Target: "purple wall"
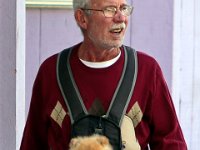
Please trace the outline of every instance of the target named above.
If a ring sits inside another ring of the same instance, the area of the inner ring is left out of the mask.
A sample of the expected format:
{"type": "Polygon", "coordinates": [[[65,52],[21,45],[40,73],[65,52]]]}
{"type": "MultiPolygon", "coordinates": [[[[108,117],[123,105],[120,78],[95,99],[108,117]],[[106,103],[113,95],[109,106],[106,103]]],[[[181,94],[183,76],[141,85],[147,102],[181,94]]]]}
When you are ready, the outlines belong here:
{"type": "Polygon", "coordinates": [[[32,89],[32,86],[40,64],[48,57],[53,54],[58,52],[65,48],[69,47],[82,40],[81,34],[73,18],[73,14],[72,10],[52,9],[27,9],[26,22],[26,78],[26,110],[27,112],[30,101],[32,89]]]}
{"type": "Polygon", "coordinates": [[[134,10],[132,18],[132,22],[131,26],[133,27],[132,29],[131,46],[137,48],[135,49],[141,50],[155,57],[156,59],[159,63],[163,71],[165,77],[170,88],[171,90],[171,85],[172,73],[171,75],[172,67],[172,56],[173,22],[173,0],[162,1],[158,0],[145,1],[139,0],[137,0],[133,2],[134,10]]]}
{"type": "MultiPolygon", "coordinates": [[[[33,82],[40,64],[49,56],[63,49],[73,45],[82,40],[82,36],[79,29],[76,24],[74,20],[73,11],[69,9],[27,9],[26,36],[26,101],[27,101],[26,105],[28,110],[33,82]]],[[[172,32],[173,28],[172,24],[173,18],[173,0],[163,1],[156,0],[148,1],[143,1],[139,0],[133,2],[134,9],[133,14],[130,19],[130,21],[126,37],[124,43],[133,47],[138,50],[143,51],[155,57],[158,62],[163,70],[164,75],[171,90],[172,52],[172,32]]]]}

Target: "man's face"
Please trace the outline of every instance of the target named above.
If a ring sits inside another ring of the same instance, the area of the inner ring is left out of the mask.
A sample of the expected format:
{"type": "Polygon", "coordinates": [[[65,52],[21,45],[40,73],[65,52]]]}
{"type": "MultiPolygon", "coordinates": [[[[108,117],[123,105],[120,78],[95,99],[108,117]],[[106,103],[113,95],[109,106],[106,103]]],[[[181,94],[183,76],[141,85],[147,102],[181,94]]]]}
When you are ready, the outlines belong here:
{"type": "Polygon", "coordinates": [[[109,6],[110,6],[114,7],[118,9],[117,13],[112,17],[105,17],[103,12],[101,11],[91,11],[91,13],[88,17],[88,22],[85,36],[85,40],[92,42],[93,45],[99,48],[108,49],[119,47],[122,45],[125,33],[128,23],[128,17],[121,14],[119,10],[119,8],[126,4],[126,0],[91,0],[91,9],[103,9],[109,6]]]}

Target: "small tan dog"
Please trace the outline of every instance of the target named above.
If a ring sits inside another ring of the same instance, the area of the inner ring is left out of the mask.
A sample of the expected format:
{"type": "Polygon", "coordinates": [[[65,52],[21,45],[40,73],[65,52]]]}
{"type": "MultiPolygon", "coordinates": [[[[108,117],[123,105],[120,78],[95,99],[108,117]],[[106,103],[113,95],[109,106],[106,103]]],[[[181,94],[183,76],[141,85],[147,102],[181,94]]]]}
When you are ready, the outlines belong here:
{"type": "Polygon", "coordinates": [[[104,136],[99,135],[95,134],[96,135],[89,136],[79,137],[71,139],[69,146],[69,150],[113,150],[113,149],[110,143],[109,142],[108,138],[107,138],[104,136]]]}

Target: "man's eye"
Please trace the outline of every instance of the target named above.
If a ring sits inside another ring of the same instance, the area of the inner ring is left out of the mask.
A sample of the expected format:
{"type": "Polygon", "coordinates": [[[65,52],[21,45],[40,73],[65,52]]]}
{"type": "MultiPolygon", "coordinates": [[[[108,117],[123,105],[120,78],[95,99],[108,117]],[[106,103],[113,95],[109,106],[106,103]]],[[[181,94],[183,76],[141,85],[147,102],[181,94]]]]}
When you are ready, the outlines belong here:
{"type": "Polygon", "coordinates": [[[121,8],[121,11],[127,11],[129,9],[127,8],[129,7],[125,6],[121,8]]]}
{"type": "Polygon", "coordinates": [[[104,9],[107,11],[110,11],[115,12],[116,10],[116,8],[112,7],[108,7],[104,9]]]}

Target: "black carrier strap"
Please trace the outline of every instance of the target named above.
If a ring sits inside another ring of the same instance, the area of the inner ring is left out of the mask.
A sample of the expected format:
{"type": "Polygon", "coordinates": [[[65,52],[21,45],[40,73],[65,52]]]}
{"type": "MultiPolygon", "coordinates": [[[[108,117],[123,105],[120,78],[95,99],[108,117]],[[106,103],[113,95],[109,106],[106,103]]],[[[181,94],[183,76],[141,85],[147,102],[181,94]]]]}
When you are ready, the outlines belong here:
{"type": "MultiPolygon", "coordinates": [[[[123,46],[123,47],[125,54],[125,60],[122,75],[114,94],[109,108],[106,115],[109,119],[113,121],[120,126],[122,118],[125,113],[133,92],[137,76],[137,68],[138,70],[137,61],[137,54],[135,50],[129,47],[125,46],[123,46]]],[[[75,119],[76,120],[88,114],[88,113],[84,105],[76,84],[75,83],[71,70],[70,64],[69,61],[70,55],[73,48],[74,47],[67,49],[66,49],[61,52],[58,57],[57,64],[57,78],[60,89],[63,97],[68,108],[68,109],[70,116],[72,125],[75,119]]]]}
{"type": "Polygon", "coordinates": [[[118,84],[118,86],[113,97],[111,104],[107,112],[107,115],[109,119],[113,119],[117,124],[121,125],[122,118],[126,111],[132,95],[136,80],[137,76],[138,65],[137,62],[137,54],[135,50],[129,47],[125,46],[124,47],[125,55],[125,59],[124,66],[121,78],[118,84]]]}
{"type": "Polygon", "coordinates": [[[61,52],[58,56],[57,65],[57,78],[60,89],[63,97],[68,108],[69,113],[71,121],[72,124],[76,118],[83,117],[86,113],[87,115],[87,111],[83,103],[82,99],[80,95],[77,87],[74,81],[73,76],[71,70],[69,59],[71,51],[73,48],[66,49],[61,52]]]}

